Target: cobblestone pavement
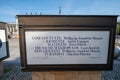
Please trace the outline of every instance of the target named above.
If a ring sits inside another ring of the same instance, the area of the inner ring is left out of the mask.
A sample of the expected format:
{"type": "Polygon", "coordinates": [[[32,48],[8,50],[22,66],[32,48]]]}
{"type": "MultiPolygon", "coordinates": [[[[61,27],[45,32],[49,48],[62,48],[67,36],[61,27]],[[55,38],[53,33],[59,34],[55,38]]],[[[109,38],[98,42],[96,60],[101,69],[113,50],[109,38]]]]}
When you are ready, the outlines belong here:
{"type": "MultiPolygon", "coordinates": [[[[18,63],[8,63],[4,62],[4,75],[1,79],[0,77],[0,80],[32,80],[31,75],[31,73],[29,72],[22,72],[20,68],[20,64],[18,63]]],[[[113,61],[115,62],[113,68],[113,70],[111,71],[102,71],[101,74],[101,80],[120,80],[120,61],[113,61]]]]}
{"type": "Polygon", "coordinates": [[[22,72],[20,68],[21,64],[20,66],[20,56],[19,43],[18,39],[10,39],[9,41],[9,45],[10,57],[7,59],[3,61],[4,74],[3,75],[0,79],[1,80],[31,80],[32,78],[31,77],[31,73],[29,72],[22,72]]]}
{"type": "Polygon", "coordinates": [[[3,65],[4,69],[4,73],[2,77],[1,76],[0,80],[32,80],[31,75],[31,73],[29,72],[22,72],[20,68],[20,64],[18,63],[3,63],[4,67],[3,65]]]}
{"type": "MultiPolygon", "coordinates": [[[[31,76],[31,72],[22,72],[20,68],[20,56],[19,47],[19,43],[17,39],[12,39],[10,40],[9,41],[10,55],[11,56],[7,59],[3,61],[4,73],[4,74],[0,79],[1,80],[32,80],[31,76]]],[[[113,70],[111,71],[102,71],[101,76],[101,80],[120,80],[120,61],[118,61],[114,60],[113,70]]]]}
{"type": "Polygon", "coordinates": [[[114,60],[113,70],[111,71],[102,71],[101,76],[101,80],[120,80],[120,61],[118,61],[114,60]]]}

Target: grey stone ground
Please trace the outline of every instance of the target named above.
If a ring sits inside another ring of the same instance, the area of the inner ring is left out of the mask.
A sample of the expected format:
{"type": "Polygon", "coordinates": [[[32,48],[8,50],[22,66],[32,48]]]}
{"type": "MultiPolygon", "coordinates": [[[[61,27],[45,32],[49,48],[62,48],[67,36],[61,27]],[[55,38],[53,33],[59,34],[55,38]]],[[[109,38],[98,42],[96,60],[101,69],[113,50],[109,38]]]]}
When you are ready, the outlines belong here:
{"type": "MultiPolygon", "coordinates": [[[[20,68],[20,54],[19,47],[19,43],[17,39],[13,39],[9,40],[10,55],[10,58],[9,58],[4,61],[3,60],[4,70],[4,74],[0,79],[1,80],[31,80],[31,73],[29,72],[22,72],[20,68]]],[[[102,71],[101,78],[103,80],[120,80],[120,61],[114,60],[113,70],[111,71],[102,71]]]]}
{"type": "Polygon", "coordinates": [[[10,57],[7,59],[3,61],[4,74],[3,75],[0,79],[1,80],[31,80],[31,73],[29,72],[22,72],[20,68],[21,64],[20,63],[20,56],[19,43],[18,39],[10,39],[9,41],[9,45],[10,57]]]}

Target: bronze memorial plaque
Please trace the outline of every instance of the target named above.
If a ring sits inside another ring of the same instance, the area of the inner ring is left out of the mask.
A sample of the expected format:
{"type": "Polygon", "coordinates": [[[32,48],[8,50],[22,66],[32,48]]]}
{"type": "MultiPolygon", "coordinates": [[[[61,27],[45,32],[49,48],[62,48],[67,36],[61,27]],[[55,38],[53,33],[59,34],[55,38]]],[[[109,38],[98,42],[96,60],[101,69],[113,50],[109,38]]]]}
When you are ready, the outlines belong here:
{"type": "MultiPolygon", "coordinates": [[[[105,24],[94,25],[92,22],[86,25],[81,25],[81,23],[76,25],[61,25],[63,24],[55,25],[31,25],[31,26],[27,24],[26,26],[24,23],[23,27],[20,27],[20,39],[21,57],[22,69],[28,71],[59,71],[63,70],[68,71],[76,71],[85,70],[83,71],[92,70],[112,70],[113,62],[114,45],[115,37],[115,24],[113,25],[103,25],[105,24]]],[[[63,20],[61,18],[60,16],[56,18],[59,19],[63,20]]],[[[91,17],[87,20],[89,20],[94,17],[91,17]]],[[[43,18],[45,16],[39,16],[43,18]]],[[[72,18],[71,19],[72,21],[72,19],[75,16],[72,16],[72,18]]],[[[66,16],[63,16],[62,18],[66,17],[66,16]]],[[[54,17],[50,17],[51,19],[54,17]]],[[[82,17],[81,22],[83,18],[84,17],[82,17]]],[[[112,21],[108,21],[108,23],[112,21]]],[[[71,16],[68,16],[67,17],[71,17],[71,16]]],[[[95,18],[98,19],[100,18],[95,18]]]]}

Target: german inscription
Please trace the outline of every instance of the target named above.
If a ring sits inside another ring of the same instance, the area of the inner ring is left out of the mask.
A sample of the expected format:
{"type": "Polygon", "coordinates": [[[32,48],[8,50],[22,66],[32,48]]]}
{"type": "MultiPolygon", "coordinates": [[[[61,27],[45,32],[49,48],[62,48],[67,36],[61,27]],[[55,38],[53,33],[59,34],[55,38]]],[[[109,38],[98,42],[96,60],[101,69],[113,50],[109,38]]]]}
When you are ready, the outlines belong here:
{"type": "Polygon", "coordinates": [[[26,40],[26,46],[27,60],[27,64],[40,64],[38,65],[43,64],[106,64],[107,62],[108,51],[109,41],[109,35],[110,35],[109,31],[27,31],[25,32],[26,40]]]}

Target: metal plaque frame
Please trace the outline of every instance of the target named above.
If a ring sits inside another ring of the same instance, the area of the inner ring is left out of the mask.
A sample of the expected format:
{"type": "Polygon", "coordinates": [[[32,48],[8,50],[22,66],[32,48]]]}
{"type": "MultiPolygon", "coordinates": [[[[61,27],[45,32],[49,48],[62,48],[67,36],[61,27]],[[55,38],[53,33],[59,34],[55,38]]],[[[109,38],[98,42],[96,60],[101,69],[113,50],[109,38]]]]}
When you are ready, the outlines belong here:
{"type": "Polygon", "coordinates": [[[25,26],[24,24],[24,27],[20,27],[19,29],[20,43],[20,48],[21,58],[21,62],[22,70],[27,71],[85,71],[92,70],[90,71],[107,70],[112,70],[113,66],[113,59],[114,49],[115,33],[115,27],[112,26],[92,25],[93,26],[89,25],[62,25],[45,25],[37,26],[35,25],[31,26],[27,25],[25,26]],[[25,33],[26,31],[108,31],[110,32],[108,49],[107,62],[106,64],[37,64],[35,65],[36,64],[31,65],[27,64],[26,45],[26,40],[25,40],[26,38],[25,33]]]}

